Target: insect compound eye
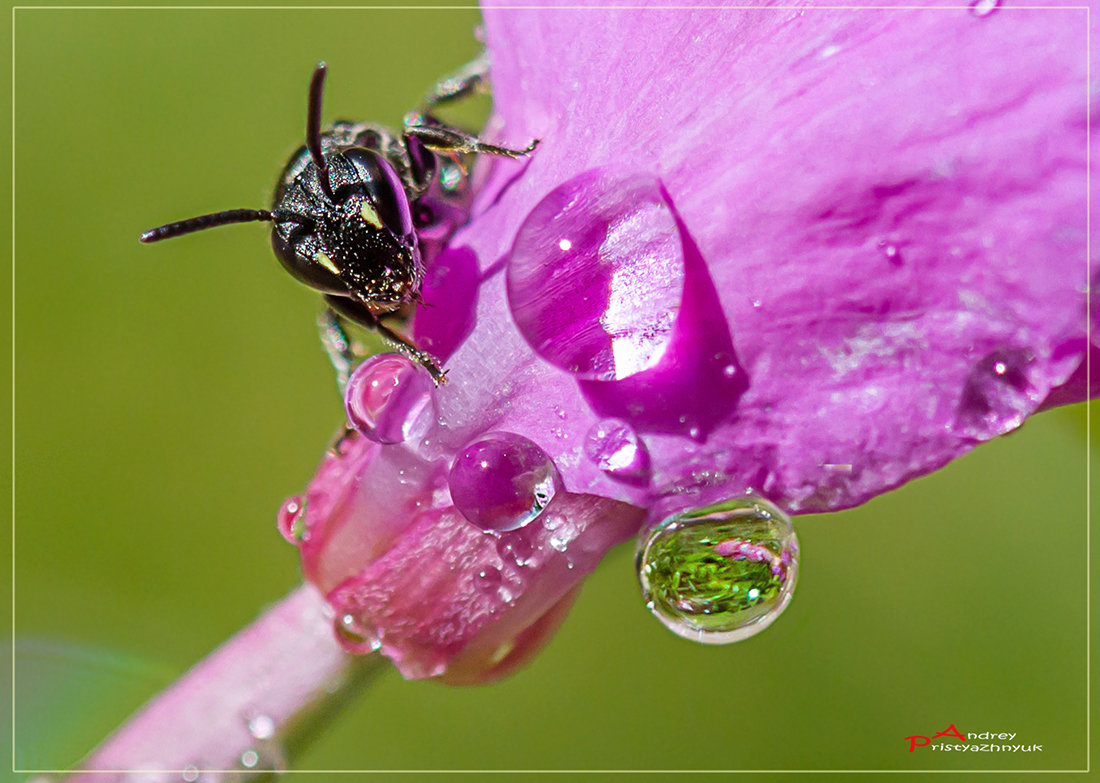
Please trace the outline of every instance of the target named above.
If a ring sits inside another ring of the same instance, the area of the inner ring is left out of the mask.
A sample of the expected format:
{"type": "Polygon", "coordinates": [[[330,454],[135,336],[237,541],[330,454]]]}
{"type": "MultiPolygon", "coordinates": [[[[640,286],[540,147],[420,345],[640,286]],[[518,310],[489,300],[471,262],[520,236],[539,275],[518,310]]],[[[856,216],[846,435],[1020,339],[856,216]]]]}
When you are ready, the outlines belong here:
{"type": "Polygon", "coordinates": [[[413,240],[414,226],[408,197],[404,185],[392,165],[376,151],[364,148],[353,148],[343,152],[342,156],[349,165],[371,204],[362,207],[364,221],[379,229],[384,227],[402,242],[409,245],[413,240]]]}
{"type": "Polygon", "coordinates": [[[323,245],[314,232],[314,227],[309,221],[292,216],[286,216],[276,213],[272,234],[272,244],[274,252],[286,270],[299,281],[321,292],[344,295],[348,289],[347,283],[342,280],[337,266],[325,251],[323,245]]]}

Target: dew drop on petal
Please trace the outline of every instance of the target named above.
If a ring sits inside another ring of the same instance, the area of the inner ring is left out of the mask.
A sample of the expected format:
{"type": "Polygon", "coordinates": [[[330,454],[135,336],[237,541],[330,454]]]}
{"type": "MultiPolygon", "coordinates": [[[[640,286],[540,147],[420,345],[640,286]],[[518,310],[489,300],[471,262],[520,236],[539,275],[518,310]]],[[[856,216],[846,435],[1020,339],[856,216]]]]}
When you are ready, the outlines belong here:
{"type": "Polygon", "coordinates": [[[683,638],[707,644],[725,644],[751,637],[771,624],[789,604],[797,581],[799,547],[790,518],[766,500],[746,495],[718,504],[676,514],[655,526],[642,541],[637,559],[638,573],[645,603],[664,625],[683,638]]]}
{"type": "Polygon", "coordinates": [[[656,366],[668,347],[683,295],[684,251],[675,217],[661,190],[660,182],[649,173],[591,169],[553,190],[526,216],[509,255],[506,271],[509,306],[520,332],[541,358],[586,380],[619,380],[656,366]]]}
{"type": "MultiPolygon", "coordinates": [[[[273,741],[265,740],[259,740],[250,747],[242,751],[238,759],[237,768],[243,771],[261,772],[282,771],[286,769],[285,756],[282,747],[273,741]]],[[[246,776],[228,775],[224,780],[236,780],[255,779],[254,775],[246,776]]]]}
{"type": "Polygon", "coordinates": [[[486,592],[493,592],[499,589],[504,580],[500,569],[490,566],[485,566],[478,571],[476,577],[476,584],[479,590],[486,592]]]}
{"type": "Polygon", "coordinates": [[[585,455],[601,470],[613,476],[628,479],[644,478],[648,473],[650,466],[649,456],[644,443],[631,425],[619,419],[604,419],[593,425],[586,435],[584,446],[585,455]]]}
{"type": "Polygon", "coordinates": [[[525,437],[508,432],[495,432],[484,436],[466,445],[459,453],[451,467],[449,478],[450,494],[456,509],[470,522],[485,531],[502,532],[515,530],[528,524],[539,516],[562,487],[562,481],[556,466],[540,447],[525,437]]]}
{"type": "Polygon", "coordinates": [[[1029,414],[1041,401],[1044,395],[1030,382],[1029,373],[1032,361],[1028,352],[1018,348],[1003,348],[988,354],[971,369],[964,387],[956,419],[956,425],[963,434],[982,440],[1006,433],[1020,426],[1029,414]]]}
{"type": "Polygon", "coordinates": [[[363,626],[352,614],[346,613],[337,616],[333,622],[334,632],[339,643],[344,650],[353,654],[366,654],[377,651],[381,646],[381,642],[376,632],[363,626]]]}
{"type": "Polygon", "coordinates": [[[295,545],[299,544],[307,537],[306,514],[306,502],[299,494],[285,500],[277,515],[277,526],[282,536],[289,542],[295,545]]]}
{"type": "Polygon", "coordinates": [[[430,403],[434,387],[432,380],[423,368],[400,354],[383,354],[369,358],[357,367],[349,379],[345,393],[345,406],[349,422],[356,430],[369,439],[382,444],[400,443],[410,436],[413,427],[430,403]]]}
{"type": "Polygon", "coordinates": [[[500,569],[492,566],[484,566],[476,572],[474,584],[477,590],[488,596],[498,596],[506,602],[513,600],[513,592],[508,586],[500,569]]]}
{"type": "Polygon", "coordinates": [[[271,739],[275,733],[275,721],[269,716],[265,714],[257,714],[248,719],[248,728],[250,733],[255,739],[262,740],[271,739]]]}
{"type": "Polygon", "coordinates": [[[970,14],[980,18],[986,17],[993,13],[1000,5],[1000,0],[973,0],[969,5],[970,14]]]}
{"type": "Polygon", "coordinates": [[[501,558],[514,564],[519,567],[523,567],[529,564],[537,551],[537,547],[523,531],[512,531],[502,535],[497,542],[497,551],[501,558]]]}

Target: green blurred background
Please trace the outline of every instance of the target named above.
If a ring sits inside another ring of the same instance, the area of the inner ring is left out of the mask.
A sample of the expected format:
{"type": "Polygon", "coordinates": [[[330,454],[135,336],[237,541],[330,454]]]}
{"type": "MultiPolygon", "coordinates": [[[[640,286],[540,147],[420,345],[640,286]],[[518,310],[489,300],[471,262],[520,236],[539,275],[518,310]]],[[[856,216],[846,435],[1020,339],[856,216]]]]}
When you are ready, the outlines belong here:
{"type": "MultiPolygon", "coordinates": [[[[398,123],[433,80],[476,55],[476,10],[355,11],[29,10],[14,17],[15,595],[15,765],[26,770],[71,766],[134,709],[300,581],[295,551],[276,533],[274,515],[282,499],[302,488],[342,415],[330,371],[315,338],[316,296],[286,277],[269,250],[266,226],[236,226],[152,247],[139,246],[138,233],[160,223],[218,209],[267,206],[276,174],[303,134],[306,84],[317,59],[330,63],[325,115],[398,123]]],[[[1082,769],[1086,763],[1086,417],[1081,405],[1048,413],[942,471],[850,512],[797,519],[804,557],[798,593],[786,615],[760,637],[726,648],[699,647],[670,635],[640,604],[628,547],[615,550],[595,575],[554,643],[527,669],[505,683],[468,690],[404,681],[388,670],[295,761],[300,769],[1082,769]],[[1017,742],[1042,744],[1042,754],[909,753],[905,736],[934,734],[953,723],[964,731],[1017,731],[1017,742]]]]}

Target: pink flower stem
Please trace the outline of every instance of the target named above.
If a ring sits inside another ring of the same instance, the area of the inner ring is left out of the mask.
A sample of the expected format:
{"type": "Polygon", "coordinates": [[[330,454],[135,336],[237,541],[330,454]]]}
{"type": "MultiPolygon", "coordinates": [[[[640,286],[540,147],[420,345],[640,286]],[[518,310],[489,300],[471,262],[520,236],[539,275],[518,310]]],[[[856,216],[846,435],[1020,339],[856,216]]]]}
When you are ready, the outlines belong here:
{"type": "Polygon", "coordinates": [[[198,664],[128,720],[81,764],[81,770],[72,774],[69,780],[102,783],[106,780],[122,780],[135,771],[148,772],[151,780],[208,780],[206,773],[282,768],[287,744],[300,744],[302,735],[330,716],[355,685],[365,681],[367,673],[378,670],[379,656],[364,658],[344,653],[333,635],[331,616],[318,590],[306,584],[288,595],[198,664]]]}

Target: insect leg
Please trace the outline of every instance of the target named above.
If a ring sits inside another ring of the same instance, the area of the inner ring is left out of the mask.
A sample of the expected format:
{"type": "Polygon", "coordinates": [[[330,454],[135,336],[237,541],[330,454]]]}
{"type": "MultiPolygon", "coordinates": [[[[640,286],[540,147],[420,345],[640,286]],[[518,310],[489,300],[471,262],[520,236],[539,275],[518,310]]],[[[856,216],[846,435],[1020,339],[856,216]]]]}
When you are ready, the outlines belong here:
{"type": "Polygon", "coordinates": [[[488,83],[489,63],[487,52],[483,52],[480,56],[453,73],[445,77],[435,84],[425,97],[423,103],[424,108],[430,108],[464,98],[476,93],[488,92],[489,87],[488,83]]]}
{"type": "Polygon", "coordinates": [[[376,332],[393,345],[402,353],[425,368],[429,373],[437,386],[446,383],[446,371],[442,370],[431,355],[415,346],[410,340],[395,332],[382,322],[386,315],[375,314],[361,304],[348,298],[328,294],[324,296],[326,303],[335,316],[344,318],[365,328],[376,332]]]}
{"type": "Polygon", "coordinates": [[[322,346],[336,373],[336,381],[342,397],[357,357],[340,316],[330,308],[326,308],[318,317],[317,322],[322,346]]]}
{"type": "Polygon", "coordinates": [[[503,147],[483,142],[475,136],[466,132],[440,124],[429,124],[434,122],[433,118],[417,114],[407,117],[404,132],[405,139],[415,138],[432,152],[463,154],[469,153],[494,155],[515,158],[526,156],[537,147],[539,139],[532,141],[525,149],[517,150],[503,147]]]}

